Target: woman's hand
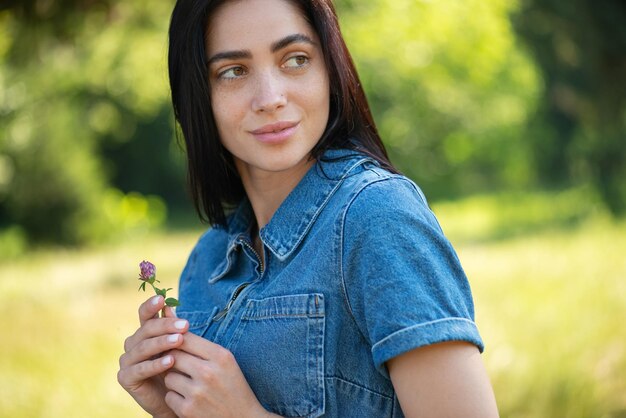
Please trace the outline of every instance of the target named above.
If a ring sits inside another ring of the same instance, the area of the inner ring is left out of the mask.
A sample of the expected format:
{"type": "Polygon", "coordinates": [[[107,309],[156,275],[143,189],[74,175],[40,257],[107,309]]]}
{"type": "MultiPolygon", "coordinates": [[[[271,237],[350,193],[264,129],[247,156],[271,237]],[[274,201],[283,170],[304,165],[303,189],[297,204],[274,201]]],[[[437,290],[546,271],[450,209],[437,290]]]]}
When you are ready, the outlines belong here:
{"type": "Polygon", "coordinates": [[[167,405],[165,401],[166,389],[162,373],[173,367],[176,358],[169,351],[181,346],[183,342],[183,335],[188,329],[188,323],[184,320],[177,319],[169,307],[165,308],[165,318],[159,318],[158,312],[164,308],[164,299],[160,296],[155,296],[143,303],[139,309],[140,327],[133,335],[127,338],[124,344],[124,353],[120,358],[120,368],[118,374],[118,382],[135,400],[146,411],[156,417],[176,417],[174,413],[167,405]]]}
{"type": "Polygon", "coordinates": [[[200,417],[215,418],[266,417],[274,416],[264,409],[248,384],[232,353],[223,347],[188,332],[184,337],[184,342],[178,349],[171,352],[175,360],[174,367],[166,373],[165,384],[169,391],[165,398],[167,404],[180,418],[195,418],[200,417]]]}

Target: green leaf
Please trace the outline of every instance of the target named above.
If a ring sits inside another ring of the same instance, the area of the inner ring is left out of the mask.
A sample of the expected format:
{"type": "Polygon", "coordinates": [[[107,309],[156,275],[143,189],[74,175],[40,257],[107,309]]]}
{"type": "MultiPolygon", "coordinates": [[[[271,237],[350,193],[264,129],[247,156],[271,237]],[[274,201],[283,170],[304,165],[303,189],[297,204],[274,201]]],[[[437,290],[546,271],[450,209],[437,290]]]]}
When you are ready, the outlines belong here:
{"type": "Polygon", "coordinates": [[[177,299],[175,298],[170,298],[172,297],[165,299],[165,305],[166,305],[170,307],[175,307],[179,305],[179,303],[177,299]]]}
{"type": "Polygon", "coordinates": [[[161,289],[154,287],[156,288],[154,288],[157,295],[160,295],[164,297],[166,296],[166,291],[165,289],[161,289]]]}
{"type": "Polygon", "coordinates": [[[142,290],[145,292],[145,288],[146,282],[142,282],[138,289],[139,290],[137,291],[142,290]]]}

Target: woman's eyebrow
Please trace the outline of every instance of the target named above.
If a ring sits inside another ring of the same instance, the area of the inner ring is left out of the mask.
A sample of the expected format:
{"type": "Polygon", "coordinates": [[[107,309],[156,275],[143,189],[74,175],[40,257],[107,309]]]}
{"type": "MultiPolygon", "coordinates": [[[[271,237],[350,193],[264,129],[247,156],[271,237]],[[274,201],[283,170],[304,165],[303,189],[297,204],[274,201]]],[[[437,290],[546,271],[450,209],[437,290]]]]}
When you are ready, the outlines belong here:
{"type": "MultiPolygon", "coordinates": [[[[270,50],[273,53],[294,43],[305,43],[313,45],[317,44],[308,36],[304,34],[298,33],[296,34],[289,35],[271,44],[270,50]]],[[[216,53],[209,58],[207,62],[207,66],[210,66],[217,61],[224,60],[248,59],[252,58],[252,53],[248,50],[233,50],[231,51],[225,51],[216,53]]]]}
{"type": "Polygon", "coordinates": [[[207,66],[211,65],[215,62],[220,60],[243,59],[248,59],[252,57],[251,51],[247,50],[235,50],[231,51],[226,51],[217,53],[213,55],[208,59],[207,66]]]}
{"type": "Polygon", "coordinates": [[[296,34],[289,35],[273,43],[272,44],[270,49],[272,53],[284,48],[293,43],[307,43],[313,45],[317,44],[308,36],[304,34],[298,33],[296,34]]]}

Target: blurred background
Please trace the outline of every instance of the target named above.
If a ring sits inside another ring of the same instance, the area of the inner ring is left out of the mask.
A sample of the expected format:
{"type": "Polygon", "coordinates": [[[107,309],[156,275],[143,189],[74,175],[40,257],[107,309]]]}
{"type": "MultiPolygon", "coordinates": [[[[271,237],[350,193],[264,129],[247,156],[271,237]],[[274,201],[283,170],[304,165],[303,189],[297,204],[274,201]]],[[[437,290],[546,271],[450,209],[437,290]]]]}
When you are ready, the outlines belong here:
{"type": "MultiPolygon", "coordinates": [[[[626,417],[626,189],[626,3],[622,0],[336,0],[343,31],[356,62],[376,120],[394,162],[423,188],[467,271],[475,296],[477,321],[487,346],[484,357],[503,417],[626,417]]],[[[177,287],[177,278],[198,235],[207,227],[198,222],[185,189],[185,158],[176,137],[167,81],[167,26],[174,0],[0,0],[0,282],[2,342],[0,346],[0,417],[142,417],[142,412],[115,382],[124,338],[136,329],[136,306],[149,295],[137,292],[138,263],[146,258],[158,265],[158,278],[168,287],[177,287]]]]}

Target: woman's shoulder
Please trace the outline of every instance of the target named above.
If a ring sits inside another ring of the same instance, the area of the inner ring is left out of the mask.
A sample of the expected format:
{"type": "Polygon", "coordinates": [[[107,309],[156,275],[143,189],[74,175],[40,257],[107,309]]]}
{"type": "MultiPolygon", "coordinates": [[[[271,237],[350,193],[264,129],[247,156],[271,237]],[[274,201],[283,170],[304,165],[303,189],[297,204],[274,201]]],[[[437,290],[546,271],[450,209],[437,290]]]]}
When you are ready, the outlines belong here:
{"type": "Polygon", "coordinates": [[[391,208],[396,208],[407,205],[412,208],[429,209],[427,199],[420,187],[411,179],[401,174],[391,172],[381,167],[376,162],[365,162],[359,170],[347,178],[346,187],[351,189],[350,198],[350,208],[355,208],[387,210],[391,208]]]}
{"type": "Polygon", "coordinates": [[[356,197],[366,189],[380,191],[384,200],[392,198],[411,201],[415,199],[419,200],[424,206],[428,206],[426,199],[421,189],[410,179],[402,174],[388,170],[374,157],[358,150],[346,149],[328,150],[323,157],[321,168],[322,176],[343,180],[340,187],[344,194],[356,197]]]}
{"type": "Polygon", "coordinates": [[[390,172],[374,163],[364,165],[362,169],[349,178],[345,185],[350,191],[343,215],[345,225],[351,225],[357,228],[367,225],[376,220],[383,224],[396,223],[413,223],[418,222],[439,230],[441,229],[437,220],[430,208],[426,197],[420,187],[413,181],[404,175],[390,172]]]}

